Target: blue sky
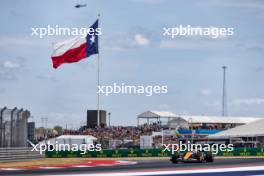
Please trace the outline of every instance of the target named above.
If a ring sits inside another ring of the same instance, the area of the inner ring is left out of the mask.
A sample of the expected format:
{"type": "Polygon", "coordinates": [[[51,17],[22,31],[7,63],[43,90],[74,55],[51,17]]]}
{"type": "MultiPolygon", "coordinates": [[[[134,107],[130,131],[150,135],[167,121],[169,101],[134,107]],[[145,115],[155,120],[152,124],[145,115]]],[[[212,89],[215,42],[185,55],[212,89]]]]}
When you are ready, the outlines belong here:
{"type": "Polygon", "coordinates": [[[54,70],[51,63],[52,42],[61,41],[64,37],[46,37],[42,39],[31,35],[31,27],[42,27],[58,25],[62,27],[88,27],[97,19],[97,13],[101,14],[100,24],[103,34],[100,41],[100,45],[102,72],[101,82],[105,85],[111,85],[115,82],[133,85],[168,85],[168,94],[155,95],[148,97],[141,95],[122,95],[102,96],[102,107],[111,112],[112,123],[116,125],[136,125],[136,115],[147,110],[158,110],[171,111],[177,114],[204,115],[220,115],[221,109],[222,65],[227,65],[227,82],[228,114],[232,116],[264,116],[264,80],[264,43],[264,2],[255,0],[224,0],[220,1],[199,0],[176,1],[164,0],[139,0],[93,1],[85,0],[75,1],[49,0],[45,1],[21,0],[1,0],[0,13],[1,26],[0,35],[0,106],[25,108],[31,111],[35,121],[39,126],[41,117],[48,117],[48,126],[57,124],[75,127],[86,121],[86,109],[96,109],[96,56],[92,56],[78,63],[63,65],[58,69],[54,70]],[[210,39],[203,37],[186,37],[176,38],[172,40],[162,36],[164,26],[171,27],[188,24],[194,26],[211,27],[234,27],[234,35],[223,39],[210,39]],[[77,9],[73,7],[78,3],[86,3],[88,7],[77,9]]]}

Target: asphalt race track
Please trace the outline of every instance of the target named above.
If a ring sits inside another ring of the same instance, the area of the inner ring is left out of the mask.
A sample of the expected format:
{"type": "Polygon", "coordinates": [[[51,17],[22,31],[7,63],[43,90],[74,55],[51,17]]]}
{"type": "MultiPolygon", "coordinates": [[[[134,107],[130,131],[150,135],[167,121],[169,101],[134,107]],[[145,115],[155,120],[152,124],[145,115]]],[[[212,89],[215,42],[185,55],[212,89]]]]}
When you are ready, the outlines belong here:
{"type": "MultiPolygon", "coordinates": [[[[186,170],[203,169],[228,167],[260,166],[264,166],[264,158],[242,158],[240,159],[217,159],[212,163],[183,163],[173,164],[166,160],[155,160],[137,161],[137,164],[130,165],[108,166],[87,167],[79,168],[50,169],[28,170],[1,170],[0,175],[28,175],[26,176],[33,175],[68,175],[91,174],[116,173],[120,172],[125,173],[129,173],[145,171],[156,171],[160,170],[164,171],[169,170],[186,170]]],[[[212,175],[216,176],[221,175],[260,175],[258,174],[264,175],[264,170],[260,170],[262,171],[258,171],[244,172],[243,174],[239,172],[230,172],[227,174],[220,173],[208,174],[202,173],[204,174],[187,174],[190,175],[212,175]]],[[[165,175],[171,175],[170,173],[165,175]]]]}

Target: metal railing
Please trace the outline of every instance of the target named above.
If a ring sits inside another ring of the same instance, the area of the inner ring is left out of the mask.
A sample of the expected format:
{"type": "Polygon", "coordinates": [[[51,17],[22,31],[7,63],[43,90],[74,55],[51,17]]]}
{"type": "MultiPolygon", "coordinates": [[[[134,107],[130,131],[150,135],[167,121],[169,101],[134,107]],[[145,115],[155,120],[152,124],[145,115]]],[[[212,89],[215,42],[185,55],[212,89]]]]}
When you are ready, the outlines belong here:
{"type": "Polygon", "coordinates": [[[45,155],[41,155],[38,151],[32,151],[31,152],[32,148],[26,147],[17,147],[15,148],[0,148],[0,162],[20,161],[34,159],[40,159],[45,157],[45,155]]]}

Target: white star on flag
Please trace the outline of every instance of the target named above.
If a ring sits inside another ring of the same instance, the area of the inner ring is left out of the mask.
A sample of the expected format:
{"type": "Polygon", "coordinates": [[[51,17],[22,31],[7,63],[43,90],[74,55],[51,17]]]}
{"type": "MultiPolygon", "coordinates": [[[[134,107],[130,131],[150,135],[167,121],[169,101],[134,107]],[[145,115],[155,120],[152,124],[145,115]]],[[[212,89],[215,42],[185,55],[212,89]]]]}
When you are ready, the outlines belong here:
{"type": "Polygon", "coordinates": [[[95,42],[95,38],[93,34],[90,39],[90,42],[91,44],[95,42]]]}

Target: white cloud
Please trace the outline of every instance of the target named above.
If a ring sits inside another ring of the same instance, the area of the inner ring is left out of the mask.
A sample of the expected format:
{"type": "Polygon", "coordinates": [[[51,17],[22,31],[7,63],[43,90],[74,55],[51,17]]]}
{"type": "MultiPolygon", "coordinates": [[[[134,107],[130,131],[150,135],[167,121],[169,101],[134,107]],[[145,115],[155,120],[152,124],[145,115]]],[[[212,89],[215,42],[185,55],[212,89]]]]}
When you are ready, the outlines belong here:
{"type": "Polygon", "coordinates": [[[55,82],[58,80],[52,75],[48,74],[44,73],[46,74],[42,74],[35,76],[39,79],[50,80],[55,82]]]}
{"type": "Polygon", "coordinates": [[[27,65],[27,58],[26,58],[19,56],[15,58],[0,59],[0,80],[19,80],[17,79],[28,72],[26,65],[27,65]]]}
{"type": "Polygon", "coordinates": [[[51,124],[58,124],[62,126],[68,125],[68,127],[73,128],[71,127],[76,127],[76,128],[80,126],[80,122],[82,122],[83,121],[82,116],[74,113],[60,112],[51,112],[46,115],[47,118],[48,116],[48,127],[51,124]],[[72,120],[73,119],[75,120],[72,120]]]}
{"type": "Polygon", "coordinates": [[[208,89],[204,89],[200,91],[200,94],[204,96],[208,96],[212,94],[212,90],[208,89]]]}
{"type": "Polygon", "coordinates": [[[148,45],[150,43],[148,39],[144,36],[140,34],[136,34],[134,37],[134,39],[137,44],[137,45],[144,46],[148,45]]]}
{"type": "Polygon", "coordinates": [[[230,48],[234,48],[236,45],[236,43],[230,41],[222,40],[210,40],[192,39],[183,39],[179,40],[164,40],[160,42],[160,48],[164,48],[181,49],[185,50],[202,49],[207,49],[205,50],[212,49],[217,49],[230,48]]]}
{"type": "Polygon", "coordinates": [[[6,61],[3,63],[3,67],[9,69],[19,68],[21,66],[17,63],[15,63],[10,61],[6,61]]]}
{"type": "Polygon", "coordinates": [[[13,46],[18,46],[35,47],[46,47],[51,46],[51,41],[47,40],[42,40],[38,38],[29,37],[13,36],[0,36],[0,41],[1,39],[0,45],[1,47],[6,48],[10,46],[15,47],[13,46]]]}
{"type": "Polygon", "coordinates": [[[163,0],[132,0],[135,2],[145,3],[150,4],[159,4],[165,1],[163,0]]]}
{"type": "Polygon", "coordinates": [[[211,5],[223,6],[230,7],[234,8],[232,7],[245,8],[250,8],[254,9],[263,10],[264,8],[264,4],[262,0],[223,0],[221,1],[209,1],[208,0],[207,5],[213,4],[211,5]]]}
{"type": "Polygon", "coordinates": [[[152,43],[151,42],[150,38],[146,37],[146,35],[139,33],[132,33],[118,32],[107,39],[107,45],[104,46],[104,48],[114,50],[120,50],[135,49],[146,46],[148,46],[152,43]]]}
{"type": "Polygon", "coordinates": [[[241,99],[236,99],[231,102],[231,104],[240,106],[241,105],[257,105],[264,104],[264,98],[243,98],[241,99]]]}
{"type": "Polygon", "coordinates": [[[170,105],[166,104],[160,104],[159,107],[159,109],[164,110],[169,110],[170,109],[170,105]]]}
{"type": "Polygon", "coordinates": [[[165,39],[160,42],[159,47],[160,48],[178,49],[181,50],[220,50],[233,48],[244,49],[255,52],[264,50],[264,46],[262,43],[258,42],[254,42],[250,41],[246,42],[247,43],[237,40],[221,40],[223,39],[215,40],[196,38],[178,38],[180,39],[175,39],[167,40],[165,39]]]}
{"type": "Polygon", "coordinates": [[[23,69],[23,64],[20,59],[17,58],[17,59],[8,60],[0,61],[0,80],[17,80],[18,77],[23,69]]]}

